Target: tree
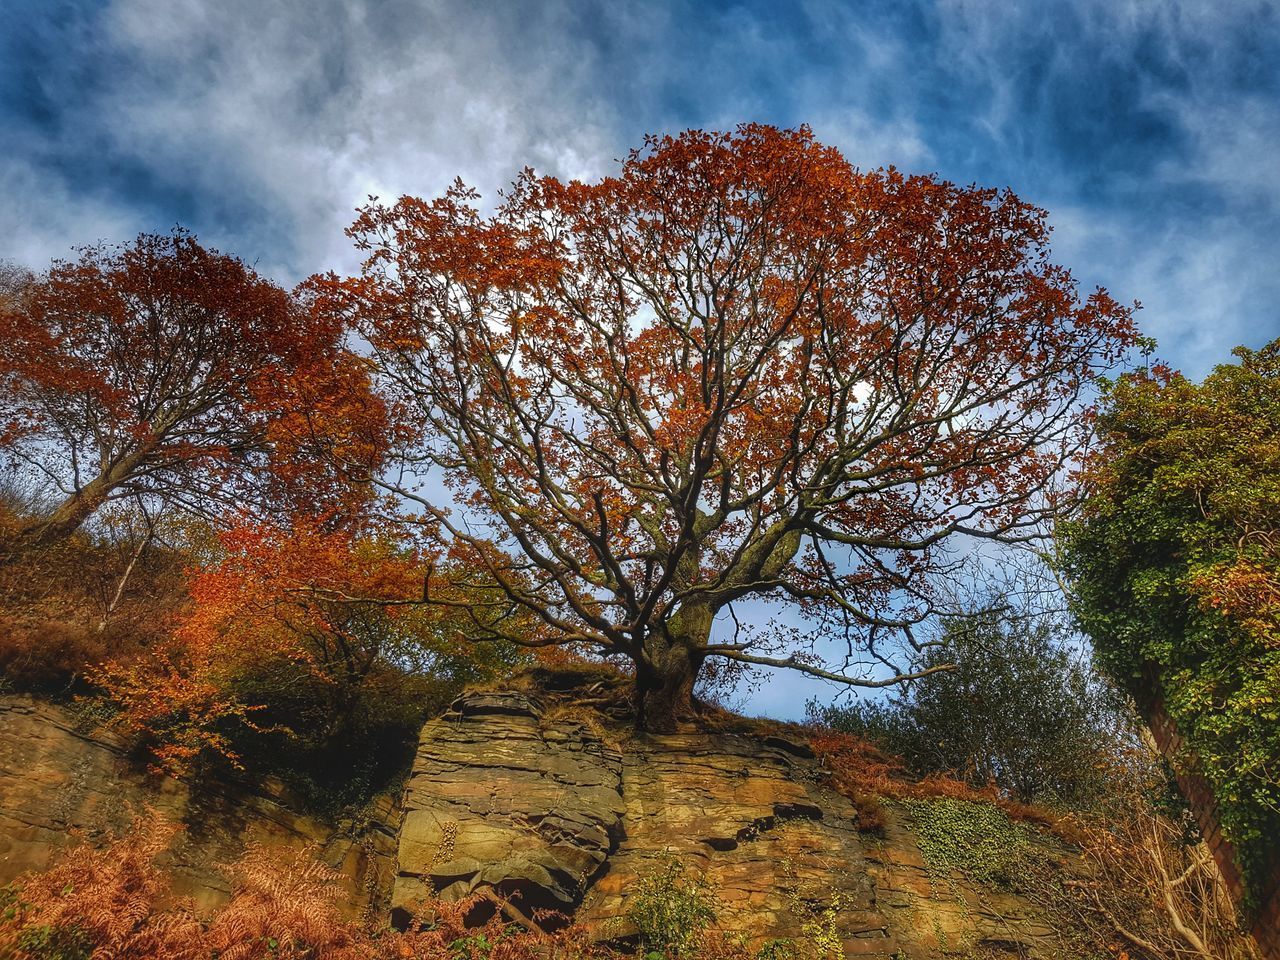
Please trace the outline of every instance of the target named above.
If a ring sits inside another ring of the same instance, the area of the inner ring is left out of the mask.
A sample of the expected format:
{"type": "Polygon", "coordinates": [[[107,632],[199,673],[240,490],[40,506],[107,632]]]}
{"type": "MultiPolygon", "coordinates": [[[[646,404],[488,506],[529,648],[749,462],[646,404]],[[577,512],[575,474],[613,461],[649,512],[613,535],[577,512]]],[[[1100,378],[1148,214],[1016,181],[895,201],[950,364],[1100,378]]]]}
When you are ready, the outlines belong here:
{"type": "Polygon", "coordinates": [[[346,488],[344,476],[320,476],[304,465],[327,462],[315,453],[336,446],[346,461],[370,466],[376,458],[379,406],[370,398],[360,362],[341,346],[345,330],[251,270],[239,259],[202,248],[193,237],[179,229],[170,235],[143,235],[127,246],[86,248],[76,263],[56,263],[45,276],[16,287],[14,295],[0,302],[0,453],[12,468],[37,474],[61,498],[46,514],[26,519],[9,547],[46,545],[68,537],[109,500],[149,497],[207,516],[231,508],[250,509],[300,493],[282,480],[306,477],[306,500],[313,509],[346,488]]]}
{"type": "Polygon", "coordinates": [[[1064,559],[1077,612],[1103,666],[1149,715],[1159,707],[1173,721],[1189,752],[1172,761],[1204,777],[1216,799],[1215,816],[1255,899],[1280,852],[1280,541],[1280,340],[1257,351],[1237,349],[1239,363],[1219,365],[1200,385],[1160,365],[1120,379],[1108,391],[1099,421],[1100,443],[1088,462],[1086,510],[1064,530],[1064,559]]]}
{"type": "Polygon", "coordinates": [[[1102,766],[1122,745],[1123,716],[1118,703],[1081,654],[1064,644],[1062,624],[994,606],[947,622],[940,646],[926,649],[913,664],[920,673],[940,664],[956,664],[955,669],[932,673],[903,686],[901,693],[887,700],[862,700],[847,706],[810,707],[810,716],[824,725],[868,738],[902,759],[917,776],[948,772],[981,789],[991,783],[1020,802],[1090,803],[1104,790],[1102,766]]]}
{"type": "Polygon", "coordinates": [[[0,308],[7,308],[16,304],[22,292],[34,279],[30,272],[13,262],[5,260],[0,262],[0,308]]]}
{"type": "MultiPolygon", "coordinates": [[[[284,771],[309,789],[358,792],[399,769],[427,716],[444,708],[466,683],[489,679],[516,666],[519,649],[506,645],[478,649],[457,641],[459,615],[448,605],[424,605],[403,599],[421,586],[428,561],[386,535],[347,524],[335,529],[330,518],[294,517],[289,524],[245,523],[220,532],[216,554],[189,575],[190,607],[170,638],[133,660],[103,664],[93,674],[120,710],[116,725],[149,744],[161,767],[181,772],[197,759],[220,754],[236,763],[257,759],[280,770],[280,739],[262,737],[265,731],[290,737],[284,771]]],[[[454,597],[459,608],[499,610],[493,585],[454,597]]]]}
{"type": "MultiPolygon", "coordinates": [[[[651,730],[669,730],[690,711],[693,684],[706,657],[788,668],[847,683],[875,685],[902,679],[826,669],[804,640],[766,631],[723,638],[712,627],[748,597],[795,602],[856,654],[884,659],[883,643],[931,613],[930,577],[947,566],[947,546],[967,537],[1013,539],[1031,536],[1056,504],[1047,490],[1079,442],[1081,392],[1135,339],[1130,312],[1099,290],[1082,302],[1069,272],[1047,261],[1045,213],[1010,194],[887,171],[860,173],[809,133],[748,124],[729,134],[693,132],[650,140],[626,159],[619,175],[589,184],[524,173],[488,218],[476,211],[477,194],[459,182],[439,199],[370,203],[350,231],[369,259],[358,279],[316,278],[314,288],[331,309],[356,321],[371,344],[388,402],[403,415],[396,454],[405,470],[379,482],[413,505],[424,532],[472,555],[542,627],[523,644],[578,644],[634,662],[642,720],[651,730]],[[456,509],[436,504],[418,482],[431,467],[441,468],[456,509]]],[[[475,636],[504,636],[501,622],[475,636]]]]}

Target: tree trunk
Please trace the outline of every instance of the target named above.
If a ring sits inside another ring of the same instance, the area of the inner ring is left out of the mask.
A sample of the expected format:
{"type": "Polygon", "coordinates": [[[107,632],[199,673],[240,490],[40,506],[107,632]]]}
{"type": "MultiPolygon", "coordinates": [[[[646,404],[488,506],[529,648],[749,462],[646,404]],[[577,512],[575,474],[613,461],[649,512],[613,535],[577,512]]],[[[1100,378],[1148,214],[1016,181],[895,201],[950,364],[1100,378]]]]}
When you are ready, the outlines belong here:
{"type": "Polygon", "coordinates": [[[637,669],[636,692],[638,727],[650,733],[667,734],[677,732],[680,723],[691,721],[695,715],[693,691],[701,665],[701,657],[691,652],[686,645],[678,643],[669,647],[652,666],[639,665],[637,669]]]}
{"type": "Polygon", "coordinates": [[[22,525],[0,548],[0,559],[13,559],[25,551],[51,546],[65,540],[77,531],[84,523],[105,501],[110,489],[104,481],[98,478],[64,501],[48,516],[37,518],[22,525]]]}

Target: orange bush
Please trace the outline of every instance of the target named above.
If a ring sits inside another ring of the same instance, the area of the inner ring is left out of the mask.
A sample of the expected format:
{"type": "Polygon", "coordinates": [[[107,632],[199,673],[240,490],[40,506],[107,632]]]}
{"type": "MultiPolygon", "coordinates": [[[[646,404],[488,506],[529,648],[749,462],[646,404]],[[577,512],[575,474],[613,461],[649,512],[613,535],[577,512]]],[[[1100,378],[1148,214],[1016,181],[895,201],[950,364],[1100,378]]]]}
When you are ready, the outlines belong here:
{"type": "Polygon", "coordinates": [[[150,747],[158,767],[177,776],[189,772],[198,757],[221,757],[238,766],[259,746],[241,734],[266,730],[291,735],[298,747],[317,749],[363,732],[372,737],[389,728],[414,736],[433,702],[442,707],[463,683],[507,670],[513,651],[496,645],[472,646],[463,642],[471,622],[503,615],[478,587],[448,595],[451,605],[421,603],[426,581],[444,569],[462,575],[451,562],[416,552],[410,543],[330,517],[297,517],[289,524],[245,523],[220,532],[212,561],[188,570],[189,608],[169,636],[133,662],[107,662],[93,677],[120,710],[119,726],[150,747]]]}
{"type": "Polygon", "coordinates": [[[87,624],[53,620],[41,620],[33,623],[0,614],[0,673],[14,690],[25,692],[56,693],[71,687],[99,662],[123,648],[132,647],[128,637],[122,636],[114,630],[100,632],[87,624]]]}
{"type": "Polygon", "coordinates": [[[885,755],[869,741],[852,735],[830,731],[818,731],[811,735],[810,744],[819,758],[834,789],[852,802],[857,812],[856,827],[863,832],[879,832],[886,826],[886,818],[879,797],[894,796],[904,775],[902,761],[885,755]]]}
{"type": "Polygon", "coordinates": [[[152,646],[145,656],[127,661],[108,660],[91,671],[91,680],[106,690],[119,711],[112,724],[134,742],[148,745],[153,758],[152,771],[177,776],[189,773],[198,756],[219,755],[239,769],[242,765],[227,736],[218,729],[220,722],[234,718],[253,726],[250,715],[255,708],[238,700],[225,683],[218,663],[205,651],[196,649],[174,638],[166,638],[152,646]]]}

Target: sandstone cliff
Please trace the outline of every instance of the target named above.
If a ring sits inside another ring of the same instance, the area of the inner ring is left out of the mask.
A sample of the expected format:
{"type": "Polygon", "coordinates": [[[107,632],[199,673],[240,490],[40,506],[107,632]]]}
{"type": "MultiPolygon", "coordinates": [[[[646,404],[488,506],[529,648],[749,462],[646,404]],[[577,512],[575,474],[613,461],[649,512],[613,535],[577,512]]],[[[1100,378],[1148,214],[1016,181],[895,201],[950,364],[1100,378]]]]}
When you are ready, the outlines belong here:
{"type": "Polygon", "coordinates": [[[238,859],[248,843],[257,843],[286,858],[308,849],[341,871],[344,894],[342,905],[348,916],[380,908],[394,868],[396,841],[392,824],[399,818],[393,804],[385,800],[361,823],[326,824],[296,812],[280,784],[260,783],[256,788],[204,782],[195,792],[186,782],[148,774],[141,764],[127,757],[119,741],[100,730],[85,732],[70,710],[23,696],[0,696],[0,885],[27,871],[45,869],[61,848],[82,838],[91,841],[127,827],[133,818],[150,808],[185,828],[164,861],[176,895],[191,898],[202,912],[222,904],[230,897],[230,887],[220,868],[238,859]]]}
{"type": "MultiPolygon", "coordinates": [[[[882,832],[859,833],[855,805],[828,787],[822,769],[803,739],[744,722],[718,732],[655,736],[634,734],[618,690],[591,674],[554,674],[522,689],[467,694],[425,728],[400,808],[388,800],[368,822],[330,825],[296,813],[279,787],[192,786],[145,774],[110,736],[78,730],[69,711],[21,697],[0,698],[0,882],[45,866],[76,832],[93,840],[149,805],[187,827],[166,862],[177,892],[211,908],[229,895],[219,866],[235,860],[250,841],[289,856],[309,847],[342,872],[348,915],[388,909],[401,922],[433,895],[453,899],[489,890],[508,902],[513,913],[547,926],[547,908],[585,922],[599,938],[626,944],[635,932],[628,915],[637,882],[672,857],[708,882],[719,901],[718,924],[758,946],[779,938],[822,940],[833,954],[919,960],[944,956],[1064,958],[1059,937],[1039,906],[1003,888],[933,862],[922,851],[918,810],[890,803],[882,832]]],[[[1071,852],[1046,836],[1034,840],[1040,861],[1071,869],[1071,852]]]]}
{"type": "MultiPolygon", "coordinates": [[[[824,776],[807,744],[758,732],[695,733],[660,736],[630,734],[615,697],[584,680],[582,689],[474,694],[459,699],[447,714],[426,726],[406,792],[392,908],[403,919],[430,893],[454,899],[488,887],[526,913],[547,907],[575,915],[603,937],[625,941],[635,928],[627,920],[629,891],[667,855],[706,877],[721,903],[719,924],[760,946],[771,939],[819,936],[839,941],[846,955],[923,959],[948,954],[1037,957],[1060,956],[1056,933],[1038,908],[1003,889],[925,863],[908,808],[889,805],[885,828],[874,835],[859,833],[851,801],[824,786],[824,776]]],[[[1035,840],[1043,857],[1063,864],[1071,854],[1047,837],[1035,840]]]]}

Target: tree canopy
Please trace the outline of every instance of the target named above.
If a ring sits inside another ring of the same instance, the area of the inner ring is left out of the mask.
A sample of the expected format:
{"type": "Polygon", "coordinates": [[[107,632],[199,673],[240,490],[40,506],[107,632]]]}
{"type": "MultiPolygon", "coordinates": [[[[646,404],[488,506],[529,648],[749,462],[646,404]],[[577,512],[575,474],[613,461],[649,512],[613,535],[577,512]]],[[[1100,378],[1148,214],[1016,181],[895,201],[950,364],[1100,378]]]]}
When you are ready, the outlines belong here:
{"type": "Polygon", "coordinates": [[[904,636],[933,610],[931,578],[948,566],[948,546],[964,538],[1017,539],[1033,536],[1057,504],[1051,488],[1082,440],[1081,394],[1136,339],[1130,311],[1100,290],[1082,298],[1069,272],[1048,259],[1046,213],[1011,194],[888,171],[861,172],[807,131],[747,125],[733,131],[652,138],[626,158],[618,175],[587,184],[523,173],[488,217],[461,181],[440,198],[368,205],[349,232],[369,257],[359,278],[315,278],[317,301],[357,326],[372,346],[380,389],[397,418],[392,459],[404,469],[379,481],[414,510],[419,532],[483,569],[537,625],[517,635],[500,619],[475,624],[474,636],[534,645],[577,644],[634,662],[645,724],[664,731],[689,712],[692,686],[706,657],[792,669],[865,686],[901,680],[888,638],[904,636]],[[712,627],[748,597],[795,604],[836,647],[816,653],[802,634],[746,630],[720,637],[712,627]],[[435,468],[453,495],[448,507],[419,482],[435,468]],[[822,657],[841,652],[864,669],[828,670],[822,657]]]}
{"type": "Polygon", "coordinates": [[[0,303],[0,451],[9,466],[37,476],[54,501],[44,515],[29,518],[14,538],[19,545],[49,543],[67,537],[107,501],[129,497],[154,498],[208,516],[302,499],[315,512],[338,503],[349,489],[348,478],[329,472],[332,448],[367,473],[377,458],[379,406],[369,392],[361,364],[344,345],[345,329],[251,270],[237,258],[206,249],[180,229],[169,235],[143,235],[124,247],[87,247],[78,261],[57,263],[43,276],[17,283],[0,303]]]}
{"type": "Polygon", "coordinates": [[[1190,755],[1175,760],[1206,778],[1217,799],[1217,817],[1247,879],[1255,883],[1270,860],[1280,854],[1280,528],[1280,340],[1258,351],[1237,349],[1239,363],[1219,366],[1200,385],[1162,366],[1121,379],[1110,388],[1099,424],[1101,443],[1089,462],[1087,512],[1066,530],[1066,562],[1081,622],[1094,642],[1100,662],[1149,710],[1162,706],[1190,748],[1190,755]]]}

